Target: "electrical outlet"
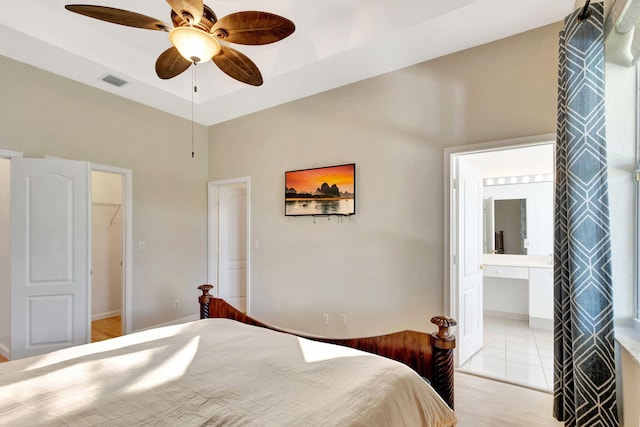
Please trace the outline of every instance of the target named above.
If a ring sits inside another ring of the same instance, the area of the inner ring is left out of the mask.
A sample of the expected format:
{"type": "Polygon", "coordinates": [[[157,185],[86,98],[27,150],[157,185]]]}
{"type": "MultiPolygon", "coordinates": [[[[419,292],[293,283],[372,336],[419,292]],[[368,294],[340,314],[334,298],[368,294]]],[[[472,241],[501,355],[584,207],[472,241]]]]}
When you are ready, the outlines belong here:
{"type": "Polygon", "coordinates": [[[175,300],[173,303],[173,307],[174,309],[178,309],[179,307],[179,300],[175,300]]]}
{"type": "Polygon", "coordinates": [[[322,318],[322,323],[325,324],[329,324],[329,315],[327,313],[323,313],[322,318]]]}
{"type": "Polygon", "coordinates": [[[346,314],[342,313],[341,313],[339,317],[339,323],[342,325],[346,325],[347,321],[347,317],[346,314]]]}

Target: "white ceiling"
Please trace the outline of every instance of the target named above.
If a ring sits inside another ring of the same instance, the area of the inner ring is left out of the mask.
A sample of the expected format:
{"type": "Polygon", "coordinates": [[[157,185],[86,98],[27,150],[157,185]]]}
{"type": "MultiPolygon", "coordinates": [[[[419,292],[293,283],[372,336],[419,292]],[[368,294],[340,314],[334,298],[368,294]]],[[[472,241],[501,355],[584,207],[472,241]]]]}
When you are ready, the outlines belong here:
{"type": "MultiPolygon", "coordinates": [[[[561,20],[573,10],[574,0],[284,0],[269,2],[254,0],[204,0],[220,18],[236,11],[261,10],[290,18],[296,25],[296,31],[288,38],[272,45],[234,47],[248,56],[259,66],[265,82],[263,86],[252,87],[231,79],[210,63],[198,65],[196,77],[198,92],[195,96],[195,121],[205,125],[214,124],[471,47],[509,36],[561,20]]],[[[0,16],[0,54],[179,116],[191,120],[192,74],[190,70],[171,80],[161,80],[156,76],[154,67],[157,56],[170,46],[167,33],[114,25],[69,12],[63,7],[74,0],[23,0],[4,2],[0,16]],[[119,89],[101,80],[107,73],[130,82],[119,89]]],[[[130,10],[170,23],[170,7],[162,0],[82,0],[95,4],[130,10]]]]}

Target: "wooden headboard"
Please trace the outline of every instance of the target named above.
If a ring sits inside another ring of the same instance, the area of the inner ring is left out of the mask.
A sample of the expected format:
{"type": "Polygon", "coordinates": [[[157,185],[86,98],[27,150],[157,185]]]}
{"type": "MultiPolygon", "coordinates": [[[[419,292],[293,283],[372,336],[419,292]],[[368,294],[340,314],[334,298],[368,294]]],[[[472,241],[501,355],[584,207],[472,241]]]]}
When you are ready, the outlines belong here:
{"type": "MultiPolygon", "coordinates": [[[[456,325],[456,321],[446,316],[435,316],[430,321],[439,328],[438,332],[430,334],[414,331],[405,331],[373,337],[338,339],[294,334],[308,339],[346,346],[390,358],[407,365],[424,378],[428,379],[435,390],[453,410],[454,404],[453,359],[453,350],[455,346],[455,338],[450,332],[450,328],[456,325]]],[[[214,286],[206,284],[197,287],[203,292],[199,298],[200,308],[200,318],[228,318],[244,323],[287,333],[291,332],[279,329],[258,321],[239,311],[222,299],[213,297],[208,293],[214,286]]]]}

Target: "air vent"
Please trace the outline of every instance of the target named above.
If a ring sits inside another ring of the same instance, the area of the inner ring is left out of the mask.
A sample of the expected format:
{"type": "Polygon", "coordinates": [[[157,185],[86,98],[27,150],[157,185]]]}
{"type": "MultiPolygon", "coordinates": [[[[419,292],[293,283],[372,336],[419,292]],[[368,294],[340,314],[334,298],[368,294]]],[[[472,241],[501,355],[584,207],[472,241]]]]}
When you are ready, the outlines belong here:
{"type": "Polygon", "coordinates": [[[103,77],[102,78],[101,80],[117,87],[121,87],[129,82],[109,74],[108,74],[103,77]]]}

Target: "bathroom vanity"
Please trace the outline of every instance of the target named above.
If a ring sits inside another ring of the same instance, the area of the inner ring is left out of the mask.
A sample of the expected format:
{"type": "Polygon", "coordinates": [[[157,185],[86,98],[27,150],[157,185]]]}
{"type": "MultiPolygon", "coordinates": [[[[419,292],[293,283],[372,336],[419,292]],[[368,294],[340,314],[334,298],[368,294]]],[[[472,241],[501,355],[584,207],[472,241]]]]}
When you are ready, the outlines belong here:
{"type": "Polygon", "coordinates": [[[490,315],[507,317],[519,320],[528,320],[530,327],[553,330],[553,260],[551,256],[484,254],[482,260],[484,287],[484,308],[486,313],[490,315]]]}

